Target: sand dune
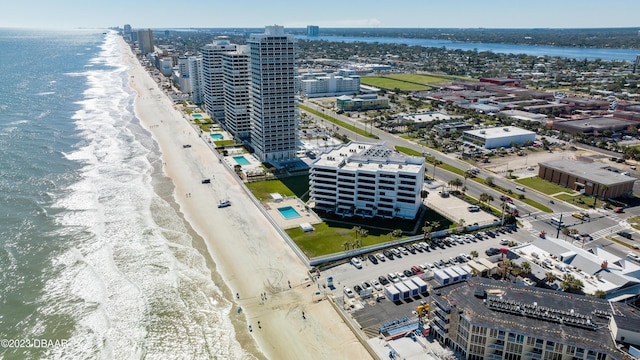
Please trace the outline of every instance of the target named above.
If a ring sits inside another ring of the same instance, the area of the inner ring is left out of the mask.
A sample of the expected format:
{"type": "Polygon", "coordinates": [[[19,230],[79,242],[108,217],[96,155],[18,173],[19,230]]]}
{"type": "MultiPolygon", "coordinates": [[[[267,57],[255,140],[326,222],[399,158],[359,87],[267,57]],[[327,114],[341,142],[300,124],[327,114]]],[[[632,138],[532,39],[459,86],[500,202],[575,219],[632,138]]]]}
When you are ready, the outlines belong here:
{"type": "Polygon", "coordinates": [[[255,356],[277,359],[366,359],[371,357],[333,308],[328,301],[312,302],[312,296],[318,289],[315,284],[309,282],[306,268],[244,192],[242,187],[218,159],[197,132],[185,119],[183,114],[174,108],[173,104],[139,63],[127,45],[122,41],[124,61],[130,68],[130,85],[137,93],[135,104],[136,115],[151,133],[161,149],[165,172],[175,183],[175,198],[186,219],[205,241],[218,270],[233,294],[239,293],[231,318],[246,316],[246,322],[235,328],[246,350],[256,346],[262,353],[255,356]],[[231,199],[232,207],[219,209],[216,202],[221,199],[231,199]],[[211,178],[211,184],[201,184],[202,178],[211,178]],[[235,313],[238,306],[242,307],[242,313],[235,313]],[[183,148],[182,144],[192,144],[191,148],[183,148]]]}

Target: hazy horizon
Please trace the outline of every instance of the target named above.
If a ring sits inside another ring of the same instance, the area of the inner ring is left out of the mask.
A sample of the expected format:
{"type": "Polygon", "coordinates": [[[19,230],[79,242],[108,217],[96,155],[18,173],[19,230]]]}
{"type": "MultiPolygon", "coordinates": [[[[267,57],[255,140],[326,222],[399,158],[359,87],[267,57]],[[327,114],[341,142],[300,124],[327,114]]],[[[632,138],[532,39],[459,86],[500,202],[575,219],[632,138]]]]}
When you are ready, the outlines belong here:
{"type": "Polygon", "coordinates": [[[453,4],[441,2],[417,2],[409,0],[395,0],[392,7],[361,0],[344,1],[326,0],[321,3],[264,2],[255,0],[214,4],[206,0],[193,0],[186,4],[177,5],[173,2],[165,0],[142,0],[134,2],[121,0],[87,3],[76,0],[33,0],[7,3],[0,14],[0,26],[7,28],[30,28],[59,29],[121,27],[125,24],[131,24],[133,28],[182,29],[195,28],[259,28],[272,24],[282,25],[288,28],[303,28],[309,25],[317,25],[323,28],[391,28],[468,29],[577,29],[600,28],[636,28],[640,26],[637,15],[640,11],[640,1],[613,0],[606,3],[594,0],[569,0],[563,1],[541,0],[531,4],[519,3],[515,8],[512,1],[502,0],[487,0],[483,2],[472,0],[459,0],[453,4]]]}

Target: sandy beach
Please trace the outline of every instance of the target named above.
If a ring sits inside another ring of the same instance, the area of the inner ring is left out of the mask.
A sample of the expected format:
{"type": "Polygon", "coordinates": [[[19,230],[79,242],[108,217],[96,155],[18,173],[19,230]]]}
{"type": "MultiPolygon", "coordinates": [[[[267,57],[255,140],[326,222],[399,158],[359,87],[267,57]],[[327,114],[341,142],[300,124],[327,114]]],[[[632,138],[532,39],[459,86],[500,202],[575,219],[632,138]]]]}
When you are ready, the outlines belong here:
{"type": "Polygon", "coordinates": [[[314,303],[312,296],[319,288],[308,280],[307,269],[244,192],[242,188],[183,116],[140,64],[124,41],[120,38],[124,62],[129,68],[129,84],[136,92],[135,111],[143,126],[150,131],[161,149],[165,173],[173,180],[175,187],[175,199],[186,219],[197,233],[204,239],[210,255],[231,293],[240,295],[230,315],[234,322],[238,339],[245,349],[259,358],[280,359],[364,359],[372,358],[327,300],[314,303]],[[219,209],[216,202],[228,198],[232,203],[231,207],[219,209]],[[211,178],[211,184],[200,184],[203,178],[211,178]],[[190,144],[191,148],[183,148],[183,144],[190,144]],[[242,308],[242,313],[237,313],[238,306],[242,308]]]}

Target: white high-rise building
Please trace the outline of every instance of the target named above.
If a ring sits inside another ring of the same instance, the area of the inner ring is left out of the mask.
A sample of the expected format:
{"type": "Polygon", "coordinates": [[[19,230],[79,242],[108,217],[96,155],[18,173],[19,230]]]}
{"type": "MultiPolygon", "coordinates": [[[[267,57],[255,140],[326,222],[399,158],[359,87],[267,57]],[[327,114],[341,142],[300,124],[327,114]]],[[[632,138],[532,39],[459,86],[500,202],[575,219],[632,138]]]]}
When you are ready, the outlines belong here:
{"type": "Polygon", "coordinates": [[[283,26],[266,26],[264,34],[252,34],[248,42],[250,49],[251,89],[251,144],[256,155],[261,161],[265,162],[295,159],[297,143],[297,110],[295,96],[295,77],[296,73],[295,56],[295,45],[293,35],[285,34],[283,26]]]}
{"type": "Polygon", "coordinates": [[[231,43],[227,40],[217,40],[207,45],[202,48],[202,64],[204,91],[204,95],[205,111],[212,117],[224,125],[224,107],[223,84],[222,59],[222,54],[226,52],[236,51],[236,45],[231,43]]]}
{"type": "Polygon", "coordinates": [[[202,104],[204,101],[204,95],[203,72],[203,60],[201,56],[192,56],[188,58],[188,69],[190,88],[192,96],[192,102],[196,104],[202,104]]]}
{"type": "Polygon", "coordinates": [[[225,120],[225,128],[236,138],[243,140],[250,140],[251,132],[250,106],[251,104],[249,92],[250,87],[249,50],[249,46],[238,46],[236,51],[223,53],[222,58],[225,120]]]}
{"type": "Polygon", "coordinates": [[[323,154],[310,165],[310,195],[316,209],[347,216],[373,217],[414,219],[422,204],[421,192],[424,179],[425,165],[424,158],[420,157],[405,156],[385,147],[384,145],[358,142],[350,142],[323,154]]]}

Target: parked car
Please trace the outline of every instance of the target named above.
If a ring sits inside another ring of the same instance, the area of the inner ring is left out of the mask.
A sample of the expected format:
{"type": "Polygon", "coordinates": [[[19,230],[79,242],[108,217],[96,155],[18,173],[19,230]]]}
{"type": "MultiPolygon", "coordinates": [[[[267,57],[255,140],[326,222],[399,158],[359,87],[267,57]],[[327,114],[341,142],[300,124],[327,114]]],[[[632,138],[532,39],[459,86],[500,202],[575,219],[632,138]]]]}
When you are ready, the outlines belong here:
{"type": "Polygon", "coordinates": [[[407,249],[401,246],[396,249],[399,251],[400,251],[400,253],[404,255],[408,255],[409,253],[407,249]]]}
{"type": "Polygon", "coordinates": [[[500,253],[500,250],[496,248],[490,248],[486,250],[485,253],[487,256],[491,256],[496,255],[500,253]]]}
{"type": "Polygon", "coordinates": [[[378,260],[382,262],[385,262],[386,260],[385,256],[381,253],[376,253],[375,255],[378,260]]]}
{"type": "Polygon", "coordinates": [[[505,246],[509,244],[509,240],[507,239],[501,239],[500,241],[500,245],[501,245],[505,246]]]}
{"type": "Polygon", "coordinates": [[[411,270],[404,270],[403,273],[405,276],[406,277],[408,278],[414,275],[414,272],[411,270]]]}
{"type": "Polygon", "coordinates": [[[359,269],[362,269],[362,265],[361,261],[358,258],[354,257],[350,261],[352,265],[359,269]]]}
{"type": "Polygon", "coordinates": [[[389,284],[389,280],[387,278],[383,276],[379,276],[378,279],[381,285],[385,286],[385,285],[389,284]]]}
{"type": "Polygon", "coordinates": [[[394,258],[394,255],[388,250],[384,250],[383,253],[385,256],[391,260],[395,259],[394,258]]]}
{"type": "Polygon", "coordinates": [[[344,291],[345,296],[351,298],[355,297],[355,293],[354,292],[351,288],[347,287],[345,287],[343,291],[344,291]]]}
{"type": "Polygon", "coordinates": [[[374,289],[379,291],[383,289],[381,283],[377,280],[375,279],[371,281],[371,284],[374,289]]]}
{"type": "Polygon", "coordinates": [[[401,272],[398,272],[397,271],[396,276],[398,279],[398,281],[404,281],[408,278],[401,272]]]}
{"type": "Polygon", "coordinates": [[[356,292],[354,293],[360,294],[362,291],[363,290],[361,286],[359,285],[355,285],[353,289],[356,292]]]}
{"type": "Polygon", "coordinates": [[[413,266],[412,265],[411,270],[413,273],[413,275],[417,275],[422,274],[424,273],[422,269],[418,266],[413,266]]]}
{"type": "Polygon", "coordinates": [[[370,262],[374,264],[378,264],[378,262],[377,258],[373,255],[368,255],[368,258],[370,262]]]}
{"type": "Polygon", "coordinates": [[[387,276],[388,280],[391,282],[396,283],[400,281],[400,280],[397,275],[393,273],[389,273],[387,276]]]}
{"type": "Polygon", "coordinates": [[[415,254],[416,252],[416,248],[414,247],[415,246],[410,244],[405,247],[409,253],[415,254]]]}

